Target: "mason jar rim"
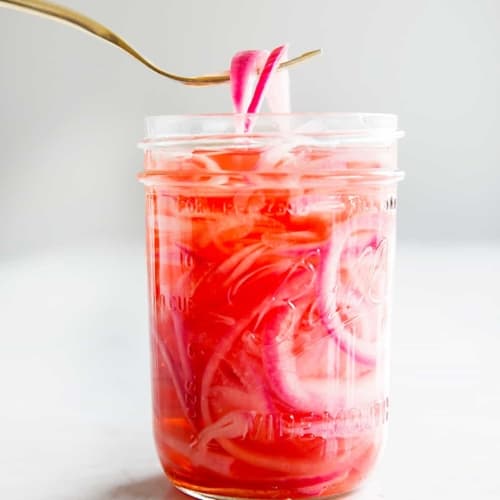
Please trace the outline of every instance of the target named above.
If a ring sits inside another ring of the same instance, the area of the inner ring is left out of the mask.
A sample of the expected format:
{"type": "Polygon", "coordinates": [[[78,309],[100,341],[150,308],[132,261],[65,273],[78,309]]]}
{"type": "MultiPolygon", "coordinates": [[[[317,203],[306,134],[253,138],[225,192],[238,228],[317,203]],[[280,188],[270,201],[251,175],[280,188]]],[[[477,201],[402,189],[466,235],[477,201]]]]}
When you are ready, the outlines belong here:
{"type": "Polygon", "coordinates": [[[396,114],[383,113],[315,112],[294,112],[292,113],[269,113],[241,114],[229,113],[158,115],[148,116],[145,120],[145,138],[139,143],[139,147],[146,149],[188,141],[239,138],[266,138],[279,137],[283,138],[298,136],[318,139],[323,143],[339,142],[344,143],[381,143],[394,142],[405,134],[398,129],[398,118],[396,114]],[[249,120],[252,125],[249,132],[243,132],[242,124],[249,120]]]}

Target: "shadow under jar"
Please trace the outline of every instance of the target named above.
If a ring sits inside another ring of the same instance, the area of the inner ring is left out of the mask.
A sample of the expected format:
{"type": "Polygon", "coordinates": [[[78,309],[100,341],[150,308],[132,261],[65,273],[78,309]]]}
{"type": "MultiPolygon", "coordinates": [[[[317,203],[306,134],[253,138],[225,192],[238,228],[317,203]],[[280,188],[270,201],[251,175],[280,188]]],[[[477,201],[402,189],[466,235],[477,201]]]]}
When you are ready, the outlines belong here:
{"type": "Polygon", "coordinates": [[[166,116],[147,118],[147,138],[140,144],[145,153],[145,170],[139,177],[146,187],[147,249],[149,284],[154,433],[159,456],[166,474],[177,488],[197,498],[306,498],[334,496],[357,489],[372,469],[383,445],[388,411],[387,381],[391,275],[395,234],[396,186],[403,174],[396,167],[397,117],[389,114],[265,114],[246,117],[236,115],[166,116]],[[243,121],[251,119],[251,133],[240,133],[243,121]]]}

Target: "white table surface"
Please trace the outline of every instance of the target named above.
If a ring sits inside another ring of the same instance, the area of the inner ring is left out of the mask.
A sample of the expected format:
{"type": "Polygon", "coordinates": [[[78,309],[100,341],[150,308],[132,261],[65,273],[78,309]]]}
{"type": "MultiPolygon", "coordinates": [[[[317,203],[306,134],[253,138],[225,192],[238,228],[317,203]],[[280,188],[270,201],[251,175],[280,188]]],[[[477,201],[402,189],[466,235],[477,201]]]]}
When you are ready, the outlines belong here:
{"type": "MultiPolygon", "coordinates": [[[[145,265],[141,246],[134,248],[108,244],[86,249],[70,249],[0,261],[0,500],[151,500],[186,499],[165,481],[155,455],[150,426],[149,370],[145,265]]],[[[500,246],[454,246],[432,248],[399,246],[395,285],[390,433],[385,455],[375,478],[350,500],[500,500],[500,246]]]]}

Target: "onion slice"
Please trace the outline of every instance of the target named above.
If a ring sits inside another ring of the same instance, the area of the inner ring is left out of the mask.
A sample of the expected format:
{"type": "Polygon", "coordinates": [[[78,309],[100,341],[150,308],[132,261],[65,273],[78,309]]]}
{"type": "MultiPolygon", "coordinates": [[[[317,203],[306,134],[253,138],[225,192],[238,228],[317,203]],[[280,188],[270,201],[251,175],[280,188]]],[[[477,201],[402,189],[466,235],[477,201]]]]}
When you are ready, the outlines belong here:
{"type": "Polygon", "coordinates": [[[363,249],[381,248],[386,237],[390,222],[388,218],[380,214],[364,214],[348,221],[334,232],[320,268],[319,289],[319,305],[322,321],[328,332],[335,340],[341,349],[358,362],[372,368],[376,365],[377,357],[377,344],[362,338],[354,337],[346,324],[340,319],[339,308],[342,304],[343,297],[339,294],[338,276],[341,260],[352,255],[362,254],[363,249]],[[370,235],[367,240],[367,230],[370,235]]]}
{"type": "MultiPolygon", "coordinates": [[[[286,113],[290,111],[289,83],[288,72],[284,71],[276,73],[278,66],[283,59],[287,57],[287,45],[282,45],[272,50],[268,56],[267,51],[252,50],[239,52],[232,58],[230,69],[231,92],[235,113],[240,114],[253,114],[259,111],[266,93],[270,110],[275,113],[286,113]],[[254,79],[259,74],[257,82],[253,88],[254,79]]],[[[243,128],[246,133],[252,129],[252,120],[248,117],[244,120],[243,128]]]]}
{"type": "MultiPolygon", "coordinates": [[[[266,94],[266,98],[269,109],[273,113],[290,113],[291,109],[290,94],[290,79],[288,70],[283,69],[278,72],[277,70],[269,80],[268,88],[266,94]]],[[[283,62],[288,59],[287,46],[285,46],[279,58],[280,62],[283,62]]]]}
{"type": "Polygon", "coordinates": [[[267,327],[265,333],[263,352],[264,365],[269,385],[282,402],[293,408],[301,411],[319,414],[326,411],[333,413],[347,406],[366,406],[376,391],[376,380],[370,375],[361,376],[355,380],[350,377],[346,379],[323,377],[325,378],[300,377],[297,368],[297,358],[293,351],[293,335],[296,328],[297,319],[294,309],[286,305],[275,307],[267,318],[267,327]]]}
{"type": "Polygon", "coordinates": [[[252,91],[255,78],[257,74],[267,57],[267,52],[259,50],[249,50],[237,53],[232,59],[230,67],[230,75],[231,91],[234,108],[236,113],[246,113],[253,95],[252,91]]]}
{"type": "Polygon", "coordinates": [[[286,54],[287,48],[284,44],[276,48],[272,51],[267,59],[263,69],[259,76],[252,99],[247,109],[247,113],[251,114],[259,111],[266,89],[282,58],[286,54]]]}

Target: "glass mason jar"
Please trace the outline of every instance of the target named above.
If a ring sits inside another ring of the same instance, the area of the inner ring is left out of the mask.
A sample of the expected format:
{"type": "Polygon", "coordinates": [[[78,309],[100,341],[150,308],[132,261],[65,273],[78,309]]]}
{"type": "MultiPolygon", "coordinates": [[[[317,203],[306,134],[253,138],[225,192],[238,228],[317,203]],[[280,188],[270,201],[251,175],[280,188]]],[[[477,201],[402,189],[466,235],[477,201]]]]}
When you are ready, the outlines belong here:
{"type": "Polygon", "coordinates": [[[367,477],[379,454],[384,438],[388,409],[387,379],[391,273],[394,249],[397,182],[403,177],[396,165],[397,117],[383,114],[321,114],[168,116],[147,118],[147,137],[141,144],[145,154],[145,171],[139,176],[146,189],[147,237],[155,442],[163,468],[175,487],[197,498],[288,498],[327,497],[352,491],[367,477]],[[251,120],[251,133],[241,133],[243,120],[251,120]]]}

